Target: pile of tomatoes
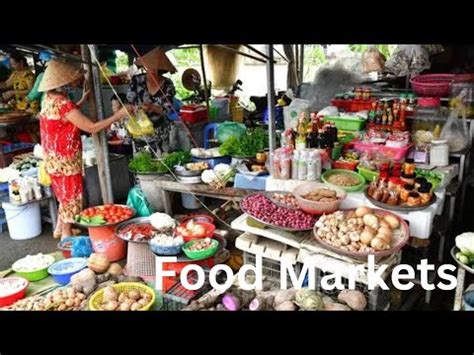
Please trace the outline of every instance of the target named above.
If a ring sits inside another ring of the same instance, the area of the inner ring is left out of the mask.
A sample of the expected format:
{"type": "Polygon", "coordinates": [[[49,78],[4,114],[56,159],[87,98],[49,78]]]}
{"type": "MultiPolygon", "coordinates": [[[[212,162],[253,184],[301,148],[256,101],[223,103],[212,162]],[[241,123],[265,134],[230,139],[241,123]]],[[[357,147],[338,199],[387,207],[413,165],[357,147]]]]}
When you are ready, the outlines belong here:
{"type": "Polygon", "coordinates": [[[119,223],[125,221],[129,219],[134,216],[134,211],[130,208],[122,205],[106,204],[106,205],[88,208],[81,212],[80,216],[83,221],[93,221],[98,222],[99,225],[101,221],[105,222],[102,224],[112,224],[119,223]]]}

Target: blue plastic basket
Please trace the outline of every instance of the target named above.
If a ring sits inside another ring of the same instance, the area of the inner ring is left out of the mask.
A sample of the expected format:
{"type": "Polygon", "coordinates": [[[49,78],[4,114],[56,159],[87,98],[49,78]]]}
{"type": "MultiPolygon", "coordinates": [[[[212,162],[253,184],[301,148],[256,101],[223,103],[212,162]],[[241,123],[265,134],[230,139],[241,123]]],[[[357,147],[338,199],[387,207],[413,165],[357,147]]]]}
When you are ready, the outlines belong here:
{"type": "Polygon", "coordinates": [[[182,249],[182,245],[176,246],[160,246],[154,243],[150,242],[149,241],[149,245],[153,253],[160,255],[167,256],[172,256],[180,254],[182,249]]]}
{"type": "Polygon", "coordinates": [[[72,276],[87,267],[87,259],[83,258],[72,258],[68,259],[62,260],[51,265],[48,269],[48,273],[53,276],[54,281],[61,285],[65,285],[69,284],[72,276]]]}

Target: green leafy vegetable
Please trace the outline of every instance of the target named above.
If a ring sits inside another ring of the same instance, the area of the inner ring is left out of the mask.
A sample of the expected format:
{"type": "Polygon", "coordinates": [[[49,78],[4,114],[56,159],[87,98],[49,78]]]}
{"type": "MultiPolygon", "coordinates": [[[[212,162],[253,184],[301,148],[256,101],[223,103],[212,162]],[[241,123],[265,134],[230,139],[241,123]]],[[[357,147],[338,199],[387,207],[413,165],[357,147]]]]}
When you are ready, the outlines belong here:
{"type": "Polygon", "coordinates": [[[191,160],[191,156],[189,152],[179,151],[168,154],[160,159],[155,159],[152,153],[145,151],[136,154],[129,164],[129,168],[132,172],[139,173],[148,173],[152,172],[161,173],[165,173],[169,171],[167,167],[172,168],[177,165],[181,165],[186,163],[191,160]]]}
{"type": "Polygon", "coordinates": [[[252,157],[255,156],[258,152],[263,150],[268,147],[268,135],[262,128],[256,128],[252,130],[248,130],[245,134],[238,138],[235,136],[228,137],[219,148],[219,153],[225,156],[252,157]]]}

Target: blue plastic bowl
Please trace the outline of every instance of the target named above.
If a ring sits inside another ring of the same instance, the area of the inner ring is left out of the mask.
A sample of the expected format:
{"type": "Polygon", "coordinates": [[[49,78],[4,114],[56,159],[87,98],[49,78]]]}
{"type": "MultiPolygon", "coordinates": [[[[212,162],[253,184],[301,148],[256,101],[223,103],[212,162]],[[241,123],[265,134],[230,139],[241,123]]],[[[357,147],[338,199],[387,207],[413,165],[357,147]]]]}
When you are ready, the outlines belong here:
{"type": "Polygon", "coordinates": [[[172,256],[180,254],[182,249],[182,244],[178,246],[160,246],[156,244],[150,242],[149,244],[151,249],[153,253],[160,255],[167,256],[172,256]]]}
{"type": "Polygon", "coordinates": [[[48,269],[48,273],[53,276],[55,282],[61,285],[65,285],[69,284],[72,276],[87,267],[87,259],[83,258],[72,258],[68,259],[62,260],[51,265],[48,269]]]}

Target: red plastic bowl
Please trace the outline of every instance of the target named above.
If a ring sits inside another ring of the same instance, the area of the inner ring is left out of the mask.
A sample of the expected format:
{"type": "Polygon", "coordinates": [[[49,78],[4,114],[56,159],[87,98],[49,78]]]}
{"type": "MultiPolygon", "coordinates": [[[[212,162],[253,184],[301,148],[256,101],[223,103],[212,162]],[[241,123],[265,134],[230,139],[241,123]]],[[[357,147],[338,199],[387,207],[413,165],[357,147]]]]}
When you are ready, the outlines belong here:
{"type": "Polygon", "coordinates": [[[427,74],[425,75],[420,75],[411,79],[410,81],[414,92],[420,96],[445,97],[449,96],[450,85],[456,76],[452,74],[427,74]]]}
{"type": "Polygon", "coordinates": [[[205,223],[214,224],[215,220],[212,216],[204,214],[196,214],[192,215],[189,215],[183,218],[180,222],[182,224],[186,224],[191,220],[195,221],[193,222],[205,223]]]}
{"type": "Polygon", "coordinates": [[[13,293],[0,298],[0,307],[5,307],[10,305],[21,299],[23,299],[26,295],[26,291],[28,287],[29,283],[26,279],[19,277],[9,277],[0,280],[0,288],[1,288],[3,284],[10,282],[17,281],[22,283],[22,287],[17,290],[17,291],[13,293]]]}
{"type": "MultiPolygon", "coordinates": [[[[208,238],[212,238],[214,234],[216,228],[214,224],[203,222],[196,222],[196,224],[201,225],[205,228],[205,233],[201,235],[193,236],[184,236],[177,232],[177,234],[182,236],[185,243],[197,239],[202,239],[208,237],[208,238]]],[[[186,228],[187,221],[186,223],[182,223],[178,226],[181,227],[186,228]]]]}

